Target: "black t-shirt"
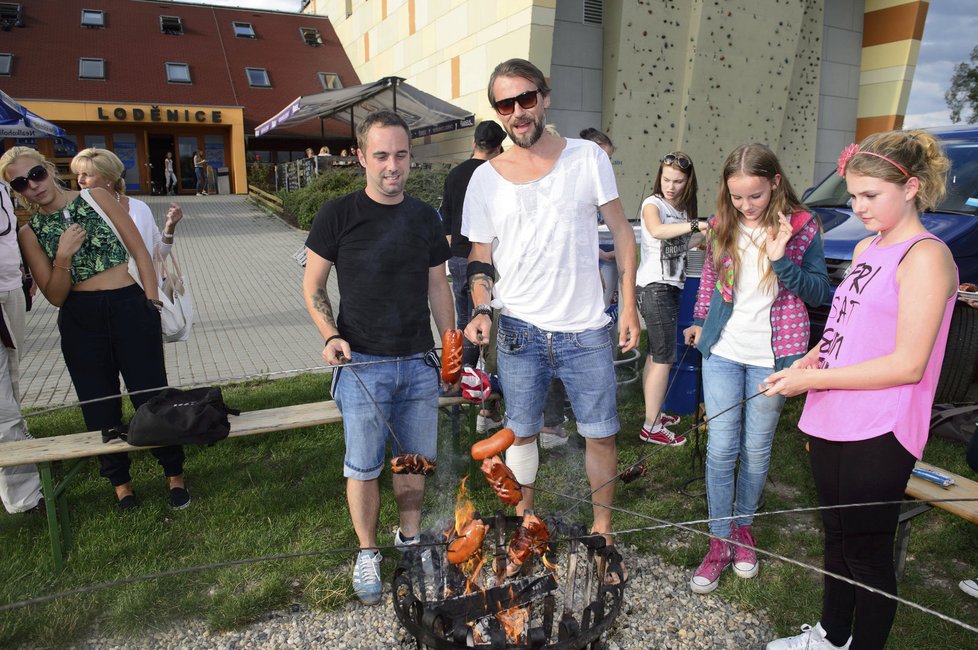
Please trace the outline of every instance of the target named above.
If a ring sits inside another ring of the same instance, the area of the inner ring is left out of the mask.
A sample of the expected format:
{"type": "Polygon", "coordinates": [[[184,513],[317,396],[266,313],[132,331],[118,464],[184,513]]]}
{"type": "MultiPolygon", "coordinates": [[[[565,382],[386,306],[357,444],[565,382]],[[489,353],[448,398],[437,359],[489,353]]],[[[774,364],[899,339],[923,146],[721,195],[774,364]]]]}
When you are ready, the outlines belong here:
{"type": "Polygon", "coordinates": [[[463,210],[464,199],[467,187],[476,168],[488,161],[481,159],[472,158],[454,167],[446,177],[443,195],[441,212],[444,235],[451,235],[451,255],[458,257],[468,257],[471,249],[471,244],[468,239],[460,233],[463,210]]]}
{"type": "Polygon", "coordinates": [[[451,254],[441,230],[437,212],[426,203],[406,195],[400,204],[386,205],[375,202],[362,190],[326,203],[320,208],[308,235],[306,246],[318,255],[333,263],[336,269],[341,300],[337,321],[339,332],[355,352],[383,356],[403,356],[421,353],[433,347],[428,300],[429,268],[443,264],[451,254]]]}

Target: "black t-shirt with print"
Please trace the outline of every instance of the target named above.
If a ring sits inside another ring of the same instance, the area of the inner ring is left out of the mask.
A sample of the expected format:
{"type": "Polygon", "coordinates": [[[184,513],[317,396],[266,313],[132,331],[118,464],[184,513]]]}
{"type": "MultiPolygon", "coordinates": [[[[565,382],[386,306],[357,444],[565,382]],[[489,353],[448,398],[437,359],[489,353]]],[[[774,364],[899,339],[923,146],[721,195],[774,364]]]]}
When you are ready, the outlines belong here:
{"type": "Polygon", "coordinates": [[[362,190],[323,204],[316,216],[306,242],[308,248],[333,264],[336,270],[341,302],[337,319],[339,332],[355,351],[366,354],[389,356],[415,355],[433,347],[428,301],[428,281],[430,268],[444,263],[451,255],[442,231],[437,212],[426,203],[406,195],[400,204],[386,205],[375,202],[362,190]]]}

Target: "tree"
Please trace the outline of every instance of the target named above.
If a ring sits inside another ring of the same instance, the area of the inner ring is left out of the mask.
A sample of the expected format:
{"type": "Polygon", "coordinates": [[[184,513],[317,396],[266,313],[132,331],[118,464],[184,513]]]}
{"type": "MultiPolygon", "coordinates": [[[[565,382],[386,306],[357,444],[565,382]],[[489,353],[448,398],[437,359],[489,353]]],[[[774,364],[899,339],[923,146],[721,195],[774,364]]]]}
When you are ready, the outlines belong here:
{"type": "Polygon", "coordinates": [[[946,105],[951,109],[950,120],[954,123],[960,122],[962,110],[966,108],[970,109],[970,115],[966,118],[969,125],[978,121],[978,46],[975,46],[970,55],[971,66],[964,61],[956,65],[951,80],[951,85],[945,94],[946,105]]]}

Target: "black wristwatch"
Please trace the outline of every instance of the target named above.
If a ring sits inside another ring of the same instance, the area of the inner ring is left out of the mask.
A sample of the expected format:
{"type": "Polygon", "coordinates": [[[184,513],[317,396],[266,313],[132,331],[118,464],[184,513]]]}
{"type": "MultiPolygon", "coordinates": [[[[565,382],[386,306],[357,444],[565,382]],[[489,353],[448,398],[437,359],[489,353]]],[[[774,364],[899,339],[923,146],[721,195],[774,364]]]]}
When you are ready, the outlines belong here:
{"type": "Polygon", "coordinates": [[[700,232],[699,231],[699,227],[700,219],[696,218],[690,220],[691,232],[692,233],[700,232]]]}
{"type": "Polygon", "coordinates": [[[480,304],[475,307],[472,312],[471,317],[473,319],[477,316],[482,315],[486,315],[491,317],[492,313],[492,309],[490,305],[486,304],[480,304]]]}

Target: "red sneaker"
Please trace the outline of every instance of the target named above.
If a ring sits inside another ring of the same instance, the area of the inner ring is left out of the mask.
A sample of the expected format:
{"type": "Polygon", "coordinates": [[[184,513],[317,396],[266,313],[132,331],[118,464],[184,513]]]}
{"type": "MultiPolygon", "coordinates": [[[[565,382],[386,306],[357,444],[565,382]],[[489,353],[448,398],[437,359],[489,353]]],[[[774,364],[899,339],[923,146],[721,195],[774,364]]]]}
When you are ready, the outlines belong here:
{"type": "Polygon", "coordinates": [[[738,546],[734,545],[734,554],[733,569],[736,575],[742,578],[752,578],[756,576],[758,572],[758,561],[755,549],[756,543],[750,532],[750,526],[737,526],[735,523],[730,539],[745,546],[738,546]]]}
{"type": "Polygon", "coordinates": [[[679,416],[671,415],[665,413],[661,413],[659,420],[660,424],[664,426],[670,426],[678,423],[681,419],[679,416]]]}
{"type": "Polygon", "coordinates": [[[664,426],[652,432],[647,428],[643,426],[639,435],[641,440],[648,443],[672,446],[681,446],[685,444],[686,438],[682,436],[678,436],[670,430],[664,426]]]}
{"type": "Polygon", "coordinates": [[[691,578],[689,584],[692,591],[698,594],[708,594],[717,588],[721,573],[733,560],[733,551],[730,544],[725,539],[711,538],[709,551],[691,578]]]}

